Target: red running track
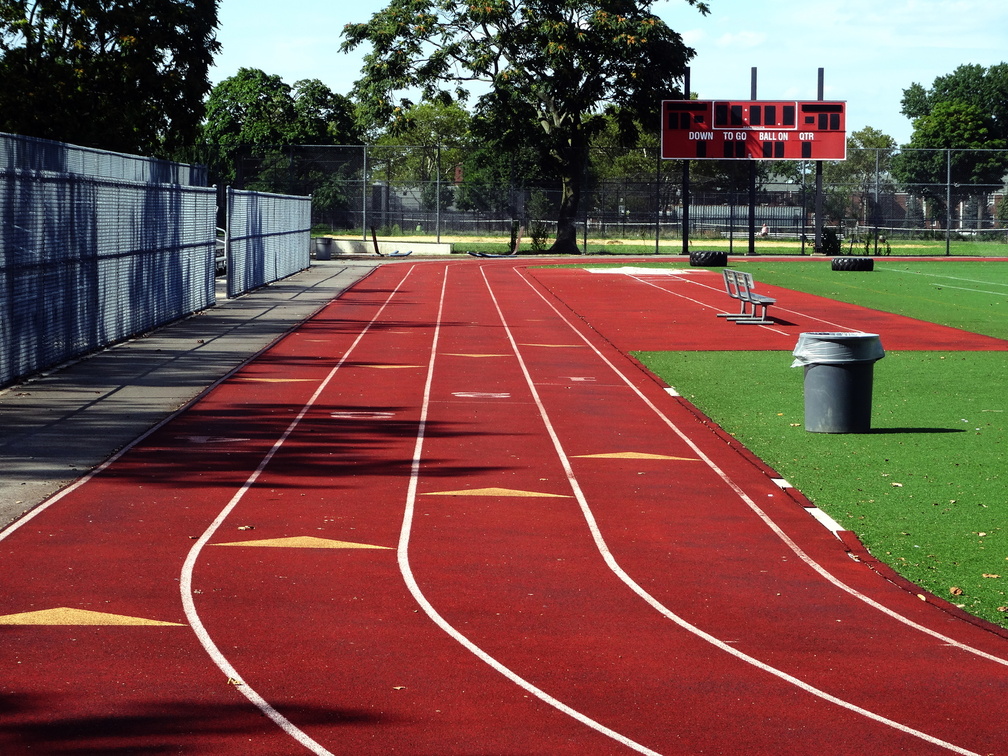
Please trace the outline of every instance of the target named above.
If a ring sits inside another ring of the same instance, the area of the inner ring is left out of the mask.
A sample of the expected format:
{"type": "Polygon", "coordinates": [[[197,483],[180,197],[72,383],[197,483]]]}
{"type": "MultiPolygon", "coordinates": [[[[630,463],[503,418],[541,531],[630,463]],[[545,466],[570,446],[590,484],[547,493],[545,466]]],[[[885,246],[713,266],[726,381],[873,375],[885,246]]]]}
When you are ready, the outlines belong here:
{"type": "MultiPolygon", "coordinates": [[[[811,516],[802,497],[714,430],[613,345],[622,337],[589,326],[602,302],[574,295],[587,273],[527,270],[513,261],[455,261],[385,265],[295,332],[102,469],[1,535],[0,749],[4,753],[127,753],[696,754],[1004,753],[1008,705],[1008,637],[990,625],[965,620],[949,607],[882,576],[811,516]]],[[[659,319],[657,331],[680,331],[659,319]]]]}

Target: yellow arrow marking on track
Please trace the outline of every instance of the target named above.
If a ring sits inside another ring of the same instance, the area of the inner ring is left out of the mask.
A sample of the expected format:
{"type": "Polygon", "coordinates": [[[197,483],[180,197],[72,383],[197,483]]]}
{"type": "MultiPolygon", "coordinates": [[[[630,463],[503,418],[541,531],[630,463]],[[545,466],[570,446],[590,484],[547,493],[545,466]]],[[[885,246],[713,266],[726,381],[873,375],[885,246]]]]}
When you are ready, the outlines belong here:
{"type": "Polygon", "coordinates": [[[135,617],[63,607],[51,609],[0,616],[0,625],[45,626],[184,626],[178,623],[159,621],[135,617]]]}
{"type": "Polygon", "coordinates": [[[280,538],[213,544],[219,546],[229,546],[275,548],[344,549],[368,549],[391,550],[391,547],[357,543],[306,536],[280,538]]]}
{"type": "Polygon", "coordinates": [[[309,382],[315,381],[313,379],[281,378],[270,378],[248,377],[239,377],[235,380],[246,382],[271,383],[309,382]]]}
{"type": "Polygon", "coordinates": [[[494,496],[509,497],[532,497],[555,498],[572,498],[566,495],[492,487],[490,488],[473,489],[450,491],[428,492],[422,495],[433,496],[439,495],[444,496],[477,496],[490,497],[494,496]]]}
{"type": "Polygon", "coordinates": [[[634,452],[616,452],[612,453],[591,454],[583,455],[574,455],[578,458],[613,459],[659,460],[688,461],[699,461],[698,459],[646,453],[634,452]]]}
{"type": "Polygon", "coordinates": [[[527,344],[522,344],[521,346],[548,348],[583,348],[583,345],[575,344],[556,344],[534,343],[529,343],[527,344]]]}

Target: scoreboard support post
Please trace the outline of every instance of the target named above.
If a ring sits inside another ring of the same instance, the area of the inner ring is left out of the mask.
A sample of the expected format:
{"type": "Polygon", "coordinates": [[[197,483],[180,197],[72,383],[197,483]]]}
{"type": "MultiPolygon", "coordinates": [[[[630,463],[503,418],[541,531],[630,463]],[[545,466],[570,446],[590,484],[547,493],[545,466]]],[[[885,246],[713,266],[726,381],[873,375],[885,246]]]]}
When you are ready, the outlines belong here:
{"type": "MultiPolygon", "coordinates": [[[[689,215],[690,193],[690,182],[689,161],[684,159],[682,170],[682,254],[689,257],[689,215]]],[[[690,78],[690,68],[686,66],[684,74],[683,99],[688,101],[691,97],[690,78]]]]}
{"type": "MultiPolygon", "coordinates": [[[[814,252],[819,253],[822,249],[823,205],[823,194],[822,190],[823,176],[823,163],[820,159],[816,164],[815,226],[814,239],[814,252]]],[[[818,81],[817,96],[820,102],[823,100],[824,92],[824,68],[818,68],[818,81]]]]}
{"type": "MultiPolygon", "coordinates": [[[[750,162],[749,166],[748,209],[748,236],[749,240],[748,247],[748,255],[753,256],[756,254],[755,249],[755,229],[756,181],[756,167],[755,162],[750,162]]],[[[757,98],[757,67],[751,67],[751,99],[755,101],[757,98]]]]}
{"type": "MultiPolygon", "coordinates": [[[[749,254],[755,254],[755,160],[791,160],[814,161],[816,165],[815,250],[821,250],[823,218],[822,175],[823,160],[846,160],[846,102],[824,100],[824,69],[819,68],[818,99],[814,101],[769,101],[756,99],[756,69],[752,68],[751,85],[752,101],[733,101],[667,100],[662,102],[661,158],[683,160],[683,253],[688,255],[689,215],[689,160],[751,160],[750,173],[749,254]]],[[[685,92],[689,96],[689,81],[687,68],[685,92]]]]}

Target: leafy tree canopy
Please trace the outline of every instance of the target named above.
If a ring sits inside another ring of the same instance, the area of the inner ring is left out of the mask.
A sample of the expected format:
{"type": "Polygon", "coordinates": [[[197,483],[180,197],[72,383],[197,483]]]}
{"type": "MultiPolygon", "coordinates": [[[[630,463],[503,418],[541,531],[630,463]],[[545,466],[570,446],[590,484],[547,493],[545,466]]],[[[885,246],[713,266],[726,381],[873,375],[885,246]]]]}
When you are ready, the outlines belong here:
{"type": "Polygon", "coordinates": [[[911,140],[902,153],[893,160],[893,173],[909,189],[919,191],[934,200],[936,206],[944,207],[948,196],[934,186],[944,184],[950,172],[954,189],[952,198],[957,202],[967,196],[985,194],[1002,185],[1008,165],[1003,153],[995,152],[1008,147],[1008,64],[1003,63],[987,68],[977,65],[962,65],[949,75],[937,77],[929,90],[916,82],[904,91],[902,113],[915,120],[911,140]]]}
{"type": "Polygon", "coordinates": [[[209,90],[208,70],[219,47],[216,36],[218,0],[137,0],[133,2],[95,2],[91,0],[0,0],[0,130],[108,149],[173,157],[178,149],[193,144],[203,112],[203,100],[209,90]]]}
{"type": "Polygon", "coordinates": [[[420,103],[396,112],[396,117],[384,136],[379,139],[379,143],[435,147],[459,147],[468,145],[472,116],[462,107],[456,103],[436,101],[420,103]]]}
{"type": "Polygon", "coordinates": [[[1008,63],[1002,63],[988,68],[978,65],[962,65],[951,74],[937,77],[929,90],[915,82],[903,92],[902,113],[912,120],[932,116],[937,106],[955,102],[971,106],[988,120],[989,138],[998,139],[1008,139],[1008,63]]]}
{"type": "Polygon", "coordinates": [[[824,166],[824,177],[827,184],[834,188],[827,200],[835,215],[846,217],[853,216],[866,223],[874,218],[876,190],[891,191],[894,187],[889,177],[896,148],[896,139],[873,127],[866,127],[847,136],[847,159],[843,161],[829,161],[824,166]],[[856,203],[851,202],[856,197],[856,203]]]}
{"type": "MultiPolygon", "coordinates": [[[[389,121],[394,111],[396,93],[418,88],[427,100],[447,99],[468,100],[468,87],[477,81],[489,86],[492,93],[507,92],[517,105],[533,110],[541,137],[560,168],[563,195],[559,212],[558,235],[553,251],[570,252],[578,250],[574,228],[590,139],[601,127],[604,108],[615,106],[625,129],[633,129],[634,119],[652,121],[663,98],[676,97],[684,68],[695,52],[651,10],[654,0],[472,0],[463,4],[449,0],[395,0],[368,21],[344,27],[344,51],[369,42],[373,49],[366,55],[364,73],[354,92],[368,118],[377,123],[389,121]]],[[[704,14],[709,6],[699,0],[685,0],[704,14]]]]}
{"type": "Polygon", "coordinates": [[[944,185],[949,178],[953,187],[952,198],[955,203],[968,196],[990,193],[1001,185],[1008,165],[1003,151],[1007,145],[1004,139],[991,138],[992,119],[973,105],[954,100],[935,104],[929,114],[917,118],[910,144],[893,161],[893,173],[906,188],[928,196],[944,209],[947,197],[944,185]]]}
{"type": "Polygon", "coordinates": [[[235,180],[234,161],[243,150],[261,156],[274,148],[297,144],[354,144],[360,142],[360,133],[353,116],[353,106],[345,96],[335,94],[319,80],[301,80],[290,86],[278,76],[267,74],[260,69],[242,68],[237,73],[214,86],[206,102],[206,118],[202,130],[202,138],[212,172],[217,180],[227,182],[235,180]]]}

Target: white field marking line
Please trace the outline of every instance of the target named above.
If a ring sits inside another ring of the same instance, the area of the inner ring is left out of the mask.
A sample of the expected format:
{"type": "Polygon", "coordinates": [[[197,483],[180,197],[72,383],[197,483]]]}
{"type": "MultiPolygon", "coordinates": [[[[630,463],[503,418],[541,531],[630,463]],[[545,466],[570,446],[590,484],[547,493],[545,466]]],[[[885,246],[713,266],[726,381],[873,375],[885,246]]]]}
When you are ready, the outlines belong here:
{"type": "Polygon", "coordinates": [[[521,272],[520,275],[526,283],[588,346],[658,417],[706,463],[789,548],[810,567],[830,583],[879,611],[914,629],[931,636],[943,643],[1007,667],[1008,659],[994,655],[960,642],[916,622],[885,606],[845,584],[808,556],[746,493],[697,446],[695,442],[652,402],[596,347],[550,302],[531,283],[521,272]]]}
{"type": "MultiPolygon", "coordinates": [[[[212,660],[229,679],[241,681],[239,673],[218,648],[201,621],[192,596],[192,578],[196,562],[203,548],[225,520],[253,486],[273,458],[316,402],[322,393],[392,300],[416,266],[408,268],[402,279],[368,324],[364,328],[338,362],[332,369],[294,419],[263,458],[258,466],[193,546],[183,565],[180,580],[181,599],[186,616],[196,636],[212,660]]],[[[242,681],[236,688],[266,716],[297,742],[318,756],[334,756],[330,752],[287,719],[257,692],[242,681]]]]}
{"type": "MultiPolygon", "coordinates": [[[[928,273],[917,271],[901,270],[884,267],[885,272],[936,278],[971,283],[1008,287],[1008,283],[1003,284],[998,282],[964,278],[932,273],[928,273]]],[[[980,293],[1000,294],[1004,294],[1008,292],[989,292],[980,290],[966,289],[972,291],[980,291],[980,293]]],[[[957,287],[948,287],[952,289],[957,287]]]]}
{"type": "MultiPolygon", "coordinates": [[[[828,702],[909,735],[959,754],[979,756],[975,753],[834,696],[736,649],[677,615],[648,593],[623,570],[609,550],[585,497],[575,477],[568,458],[543,406],[508,326],[498,306],[502,323],[515,348],[517,357],[561,462],[567,473],[568,479],[582,510],[597,548],[610,569],[634,592],[665,617],[718,648],[753,666],[828,702]]],[[[841,583],[812,560],[722,471],[656,407],[547,300],[530,283],[522,273],[518,273],[555,313],[584,340],[593,351],[681,438],[750,506],[795,553],[840,587],[860,597],[861,595],[841,583]]],[[[899,618],[900,616],[878,605],[882,609],[899,618]]],[[[989,658],[1005,663],[996,657],[989,658]]],[[[862,598],[874,604],[869,598],[862,598]]]]}
{"type": "Polygon", "coordinates": [[[409,559],[409,549],[426,428],[431,400],[431,392],[447,285],[448,271],[446,267],[425,385],[419,425],[413,457],[401,531],[397,549],[397,558],[401,573],[410,592],[429,618],[448,635],[479,659],[509,680],[545,703],[583,724],[635,751],[650,756],[661,755],[607,727],[565,704],[523,678],[484,651],[449,623],[426,598],[413,575],[409,559]]]}
{"type": "Polygon", "coordinates": [[[932,283],[931,286],[948,289],[960,290],[977,293],[983,293],[998,296],[1004,296],[1008,295],[1008,292],[995,292],[964,287],[945,284],[932,283]]]}

